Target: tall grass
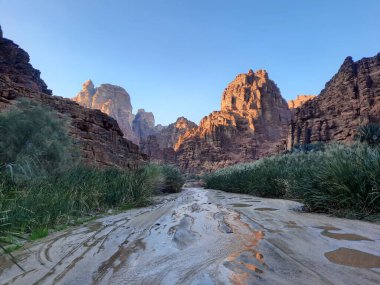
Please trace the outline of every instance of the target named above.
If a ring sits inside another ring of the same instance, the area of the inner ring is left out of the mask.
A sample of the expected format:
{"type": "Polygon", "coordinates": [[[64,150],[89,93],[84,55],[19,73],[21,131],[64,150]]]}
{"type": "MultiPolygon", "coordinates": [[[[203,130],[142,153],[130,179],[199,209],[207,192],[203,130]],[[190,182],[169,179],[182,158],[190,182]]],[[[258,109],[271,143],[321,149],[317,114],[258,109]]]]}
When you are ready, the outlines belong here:
{"type": "Polygon", "coordinates": [[[291,153],[265,158],[253,163],[237,165],[216,171],[203,177],[207,187],[232,192],[242,193],[265,197],[297,199],[302,200],[311,211],[322,212],[348,217],[361,218],[380,214],[380,148],[371,147],[367,144],[356,143],[350,146],[336,144],[327,146],[314,151],[295,151],[291,153]]]}
{"type": "Polygon", "coordinates": [[[64,174],[47,179],[20,183],[11,187],[0,188],[0,192],[7,197],[2,201],[0,211],[7,211],[7,221],[16,231],[30,233],[40,229],[53,227],[57,225],[67,225],[77,218],[103,212],[109,208],[127,205],[133,207],[146,205],[150,203],[153,190],[162,179],[158,173],[154,175],[150,172],[148,167],[135,171],[116,169],[94,169],[83,167],[75,167],[64,174]]]}

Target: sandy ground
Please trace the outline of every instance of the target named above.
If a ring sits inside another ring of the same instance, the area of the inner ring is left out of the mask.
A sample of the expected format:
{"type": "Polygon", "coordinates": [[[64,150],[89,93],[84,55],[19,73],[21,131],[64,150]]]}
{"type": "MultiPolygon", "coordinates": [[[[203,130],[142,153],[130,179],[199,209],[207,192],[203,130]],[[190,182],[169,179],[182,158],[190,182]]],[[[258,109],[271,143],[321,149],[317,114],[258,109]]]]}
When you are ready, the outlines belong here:
{"type": "Polygon", "coordinates": [[[187,188],[182,193],[166,196],[153,206],[131,210],[121,214],[106,217],[82,226],[55,233],[44,239],[30,244],[15,253],[25,273],[3,256],[0,259],[0,284],[156,284],[346,284],[380,284],[380,225],[313,214],[301,213],[293,210],[301,206],[294,201],[266,199],[199,188],[187,188]]]}

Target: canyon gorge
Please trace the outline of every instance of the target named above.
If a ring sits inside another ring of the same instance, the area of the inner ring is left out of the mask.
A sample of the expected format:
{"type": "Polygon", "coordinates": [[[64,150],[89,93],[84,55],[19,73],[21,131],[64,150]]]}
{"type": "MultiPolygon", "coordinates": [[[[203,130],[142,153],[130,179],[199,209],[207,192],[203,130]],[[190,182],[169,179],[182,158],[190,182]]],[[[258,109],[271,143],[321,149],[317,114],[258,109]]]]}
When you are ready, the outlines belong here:
{"type": "Polygon", "coordinates": [[[101,165],[113,165],[134,167],[149,160],[160,163],[168,163],[178,165],[184,172],[197,173],[211,171],[228,165],[256,160],[263,157],[283,152],[295,146],[321,141],[326,142],[334,141],[351,142],[358,127],[365,124],[380,122],[380,54],[354,62],[351,57],[347,57],[340,68],[318,96],[310,95],[299,95],[296,99],[286,102],[277,86],[265,70],[250,71],[238,75],[223,91],[220,110],[212,112],[203,118],[198,125],[182,116],[169,126],[156,125],[153,113],[140,108],[134,114],[129,93],[122,87],[106,83],[96,87],[91,80],[84,82],[80,91],[72,100],[54,96],[40,76],[40,72],[32,67],[27,53],[10,40],[0,37],[0,111],[15,103],[17,98],[26,97],[57,110],[61,115],[70,118],[71,123],[70,134],[80,142],[82,159],[88,164],[101,165]]]}

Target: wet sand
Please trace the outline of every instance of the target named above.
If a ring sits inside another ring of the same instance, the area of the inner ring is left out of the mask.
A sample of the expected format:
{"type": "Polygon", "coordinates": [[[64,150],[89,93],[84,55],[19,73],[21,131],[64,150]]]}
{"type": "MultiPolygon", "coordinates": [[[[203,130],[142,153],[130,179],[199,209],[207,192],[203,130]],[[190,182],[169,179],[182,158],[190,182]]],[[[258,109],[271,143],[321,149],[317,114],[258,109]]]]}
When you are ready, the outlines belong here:
{"type": "Polygon", "coordinates": [[[208,284],[380,284],[380,225],[365,222],[328,217],[324,215],[303,213],[293,210],[301,207],[300,203],[284,200],[266,199],[199,188],[188,188],[181,193],[162,197],[154,206],[130,210],[118,215],[105,217],[90,223],[53,234],[34,243],[30,243],[15,253],[25,271],[24,273],[5,256],[0,256],[0,284],[208,284]]]}

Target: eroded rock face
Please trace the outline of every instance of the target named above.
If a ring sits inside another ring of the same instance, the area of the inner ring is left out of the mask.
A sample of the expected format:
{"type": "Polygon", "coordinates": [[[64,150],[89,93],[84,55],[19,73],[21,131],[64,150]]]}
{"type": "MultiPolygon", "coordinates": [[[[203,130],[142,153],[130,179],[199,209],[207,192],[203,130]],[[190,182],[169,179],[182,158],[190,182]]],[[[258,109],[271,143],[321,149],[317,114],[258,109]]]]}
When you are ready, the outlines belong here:
{"type": "Polygon", "coordinates": [[[316,97],[316,95],[297,95],[296,99],[288,101],[288,105],[290,109],[295,109],[300,107],[306,102],[316,97]]]}
{"type": "Polygon", "coordinates": [[[175,123],[170,124],[166,127],[165,127],[157,134],[159,146],[163,149],[166,148],[174,148],[174,147],[178,140],[180,136],[191,130],[195,129],[198,126],[193,122],[184,117],[179,117],[176,121],[175,123]]]}
{"type": "Polygon", "coordinates": [[[198,128],[193,129],[180,136],[175,146],[178,162],[181,168],[191,172],[208,171],[235,163],[255,160],[268,154],[276,152],[279,145],[284,144],[288,125],[290,121],[290,113],[287,103],[282,97],[280,91],[274,82],[268,78],[268,74],[264,69],[255,72],[251,70],[246,74],[240,74],[228,86],[223,93],[221,105],[221,111],[216,111],[201,120],[198,128]]]}
{"type": "Polygon", "coordinates": [[[140,153],[137,145],[124,138],[116,120],[98,110],[87,109],[72,101],[72,100],[50,95],[50,91],[39,77],[39,72],[32,67],[28,62],[29,58],[28,54],[11,41],[6,39],[0,38],[0,111],[6,110],[10,106],[16,103],[18,98],[24,97],[38,102],[55,110],[63,117],[68,117],[70,120],[70,135],[76,139],[80,149],[83,162],[89,165],[100,166],[136,167],[147,160],[147,156],[140,153]]]}
{"type": "Polygon", "coordinates": [[[380,123],[380,53],[373,57],[365,58],[358,61],[354,62],[351,57],[347,57],[337,73],[333,77],[317,97],[304,103],[300,108],[296,109],[289,130],[287,147],[290,148],[296,145],[306,144],[318,141],[335,141],[348,142],[353,140],[357,129],[361,125],[369,123],[380,123]]]}
{"type": "Polygon", "coordinates": [[[178,140],[180,136],[184,134],[188,131],[195,129],[197,126],[195,123],[189,120],[184,117],[180,117],[173,123],[165,127],[155,126],[155,134],[150,135],[146,138],[142,138],[140,142],[140,148],[142,152],[150,156],[152,161],[153,160],[157,162],[162,162],[174,164],[176,163],[176,154],[174,150],[174,147],[178,140]]]}
{"type": "Polygon", "coordinates": [[[132,129],[132,123],[134,119],[130,97],[124,88],[115,85],[107,84],[102,84],[96,88],[91,80],[87,80],[82,86],[82,89],[73,100],[82,106],[93,109],[97,109],[116,119],[125,137],[128,139],[138,143],[139,139],[134,133],[132,129]]]}
{"type": "Polygon", "coordinates": [[[48,94],[52,94],[52,91],[48,89],[47,85],[45,83],[40,77],[40,71],[33,68],[31,64],[29,63],[30,59],[28,53],[23,50],[16,44],[10,40],[3,37],[2,31],[0,26],[0,73],[4,80],[8,80],[20,86],[26,87],[32,90],[48,94]]]}

